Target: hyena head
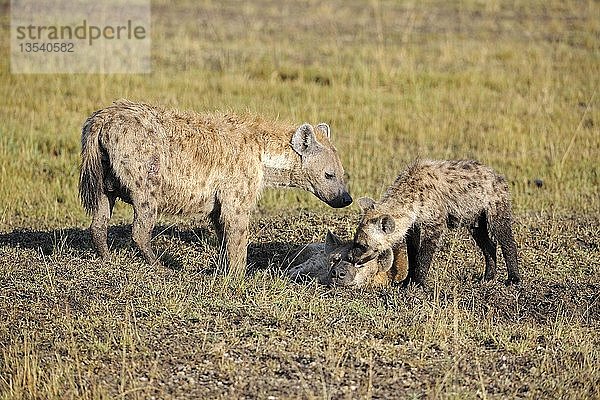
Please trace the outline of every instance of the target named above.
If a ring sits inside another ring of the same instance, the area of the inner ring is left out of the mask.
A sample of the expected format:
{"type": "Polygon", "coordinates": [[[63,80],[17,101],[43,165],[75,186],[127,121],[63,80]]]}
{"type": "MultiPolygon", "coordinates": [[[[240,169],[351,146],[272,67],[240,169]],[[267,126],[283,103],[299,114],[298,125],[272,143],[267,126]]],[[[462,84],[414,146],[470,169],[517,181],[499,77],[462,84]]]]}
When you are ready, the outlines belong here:
{"type": "Polygon", "coordinates": [[[325,250],[326,264],[329,270],[333,269],[332,268],[343,260],[349,257],[349,253],[350,253],[353,247],[353,243],[349,241],[345,241],[340,238],[330,231],[328,230],[325,243],[325,250]]]}
{"type": "Polygon", "coordinates": [[[377,274],[386,275],[393,265],[393,254],[391,249],[387,249],[372,259],[361,264],[355,264],[342,259],[332,266],[331,275],[331,280],[333,285],[344,286],[350,286],[361,287],[369,285],[389,283],[386,276],[377,280],[377,274]]]}
{"type": "Polygon", "coordinates": [[[301,158],[301,174],[300,178],[302,188],[312,193],[321,200],[330,206],[336,208],[346,207],[352,203],[352,199],[348,191],[344,176],[344,170],[336,150],[330,141],[331,135],[329,126],[322,122],[314,128],[309,124],[305,123],[296,130],[291,139],[291,147],[301,158]]]}
{"type": "Polygon", "coordinates": [[[375,258],[384,251],[391,248],[394,244],[395,240],[396,224],[394,218],[388,214],[378,210],[374,201],[369,198],[362,198],[357,201],[363,213],[362,218],[356,231],[353,243],[353,249],[348,259],[354,263],[363,264],[375,258]]]}

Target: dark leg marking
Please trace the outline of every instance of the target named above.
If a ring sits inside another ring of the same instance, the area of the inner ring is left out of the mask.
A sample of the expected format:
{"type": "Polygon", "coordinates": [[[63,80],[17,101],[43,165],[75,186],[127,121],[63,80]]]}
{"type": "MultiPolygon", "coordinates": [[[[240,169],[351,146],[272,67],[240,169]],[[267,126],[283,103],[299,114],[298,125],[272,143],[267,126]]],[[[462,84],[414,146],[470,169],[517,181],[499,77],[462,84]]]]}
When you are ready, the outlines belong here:
{"type": "Polygon", "coordinates": [[[406,240],[408,263],[408,273],[406,278],[403,283],[406,287],[412,280],[414,282],[415,272],[418,268],[418,262],[420,242],[420,237],[421,233],[420,228],[416,225],[415,225],[409,229],[406,236],[406,240]]]}
{"type": "Polygon", "coordinates": [[[219,199],[215,197],[215,201],[213,209],[209,214],[209,217],[214,226],[217,238],[217,243],[220,248],[223,248],[224,244],[224,225],[222,220],[221,211],[221,203],[219,199]]]}
{"type": "Polygon", "coordinates": [[[476,243],[483,253],[486,265],[485,267],[484,280],[491,280],[495,277],[497,260],[496,255],[496,243],[489,237],[487,217],[485,213],[482,213],[478,220],[477,226],[471,229],[471,233],[476,243]]]}

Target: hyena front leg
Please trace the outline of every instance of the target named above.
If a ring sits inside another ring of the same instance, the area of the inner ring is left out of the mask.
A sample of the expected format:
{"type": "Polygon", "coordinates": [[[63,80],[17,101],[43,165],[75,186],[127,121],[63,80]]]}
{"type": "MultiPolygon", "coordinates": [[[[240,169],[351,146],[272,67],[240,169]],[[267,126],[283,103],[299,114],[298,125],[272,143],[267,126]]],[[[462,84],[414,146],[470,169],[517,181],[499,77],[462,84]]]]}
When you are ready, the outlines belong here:
{"type": "Polygon", "coordinates": [[[483,253],[486,265],[485,267],[484,280],[492,280],[496,274],[497,255],[496,257],[496,243],[489,237],[488,230],[488,223],[486,214],[484,213],[479,217],[477,226],[472,228],[471,233],[476,243],[483,253]]]}
{"type": "Polygon", "coordinates": [[[109,251],[107,241],[108,222],[111,216],[115,201],[115,195],[103,193],[99,196],[98,209],[93,213],[90,228],[93,243],[99,256],[103,259],[107,259],[109,255],[109,251]]]}
{"type": "Polygon", "coordinates": [[[221,219],[223,223],[224,231],[224,241],[226,254],[229,267],[229,274],[235,277],[241,278],[245,275],[247,258],[247,251],[249,224],[249,215],[250,211],[240,207],[229,208],[224,203],[221,215],[221,219]]]}
{"type": "Polygon", "coordinates": [[[145,261],[150,264],[159,263],[152,249],[150,244],[152,232],[157,218],[157,210],[154,202],[149,199],[147,195],[145,195],[140,199],[133,198],[133,206],[134,212],[132,228],[132,238],[142,255],[145,261]]]}
{"type": "Polygon", "coordinates": [[[425,286],[427,274],[439,242],[439,240],[443,231],[443,226],[428,226],[425,230],[421,229],[420,244],[417,259],[417,266],[414,271],[413,280],[417,285],[425,286]]]}

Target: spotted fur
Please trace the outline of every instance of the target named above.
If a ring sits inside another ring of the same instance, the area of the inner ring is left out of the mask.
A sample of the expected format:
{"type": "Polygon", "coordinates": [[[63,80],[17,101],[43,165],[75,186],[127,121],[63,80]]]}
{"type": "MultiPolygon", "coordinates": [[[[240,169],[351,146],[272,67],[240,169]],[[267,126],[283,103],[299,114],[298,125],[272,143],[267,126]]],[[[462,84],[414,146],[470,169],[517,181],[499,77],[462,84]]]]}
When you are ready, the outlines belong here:
{"type": "Polygon", "coordinates": [[[486,263],[484,279],[494,279],[496,272],[496,241],[499,242],[508,270],[508,283],[517,283],[521,280],[518,268],[517,251],[511,226],[512,222],[511,199],[506,179],[488,167],[471,160],[446,161],[417,160],[401,173],[378,202],[368,198],[359,199],[358,203],[364,212],[354,239],[354,247],[349,259],[360,264],[388,249],[395,249],[407,245],[409,265],[407,280],[423,285],[436,247],[444,230],[463,226],[469,228],[478,246],[482,249],[486,263]]]}
{"type": "Polygon", "coordinates": [[[120,99],[108,107],[95,112],[85,122],[82,132],[82,159],[79,190],[82,202],[87,212],[92,215],[91,232],[96,249],[103,258],[108,257],[107,225],[117,197],[134,206],[132,237],[147,262],[154,263],[157,259],[150,246],[151,233],[158,214],[195,215],[209,215],[214,224],[231,269],[238,273],[245,272],[249,217],[264,187],[296,187],[309,191],[332,207],[344,207],[352,202],[344,180],[344,171],[337,152],[330,139],[330,128],[325,124],[295,126],[284,122],[268,120],[252,114],[214,113],[201,114],[171,110],[120,99]]]}

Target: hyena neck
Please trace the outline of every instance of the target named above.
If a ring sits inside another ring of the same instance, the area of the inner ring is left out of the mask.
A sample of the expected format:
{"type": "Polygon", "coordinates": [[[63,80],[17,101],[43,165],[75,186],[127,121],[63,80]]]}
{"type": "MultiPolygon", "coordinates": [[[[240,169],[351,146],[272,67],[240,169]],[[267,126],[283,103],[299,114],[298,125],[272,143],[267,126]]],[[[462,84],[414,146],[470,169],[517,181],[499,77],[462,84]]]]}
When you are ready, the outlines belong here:
{"type": "Polygon", "coordinates": [[[275,153],[263,152],[261,159],[263,168],[263,185],[269,187],[302,187],[302,182],[298,177],[302,175],[298,173],[301,171],[300,159],[298,155],[290,149],[288,149],[280,153],[275,153]]]}
{"type": "Polygon", "coordinates": [[[392,242],[396,244],[398,243],[402,243],[406,241],[406,236],[408,232],[417,222],[416,215],[412,214],[413,215],[404,215],[396,220],[396,230],[392,235],[393,237],[392,242]]]}

